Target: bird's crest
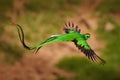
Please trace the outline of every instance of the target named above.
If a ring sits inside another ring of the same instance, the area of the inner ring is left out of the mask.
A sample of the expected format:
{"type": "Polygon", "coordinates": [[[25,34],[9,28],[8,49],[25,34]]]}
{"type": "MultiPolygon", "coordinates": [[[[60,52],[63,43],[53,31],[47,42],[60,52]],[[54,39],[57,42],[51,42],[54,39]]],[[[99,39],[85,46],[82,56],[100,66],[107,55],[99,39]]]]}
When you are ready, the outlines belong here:
{"type": "Polygon", "coordinates": [[[74,25],[73,23],[67,22],[69,23],[65,23],[65,28],[64,29],[65,33],[70,33],[71,31],[75,31],[79,33],[80,33],[81,30],[78,28],[78,25],[74,25]]]}

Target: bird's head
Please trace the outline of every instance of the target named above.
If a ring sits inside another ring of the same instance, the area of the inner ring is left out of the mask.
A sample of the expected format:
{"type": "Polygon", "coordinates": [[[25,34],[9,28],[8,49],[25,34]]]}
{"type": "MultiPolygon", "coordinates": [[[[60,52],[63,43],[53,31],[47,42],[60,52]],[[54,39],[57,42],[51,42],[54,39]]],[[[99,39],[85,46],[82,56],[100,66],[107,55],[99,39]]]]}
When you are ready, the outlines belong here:
{"type": "Polygon", "coordinates": [[[90,36],[90,35],[91,34],[88,33],[84,34],[84,36],[86,40],[91,37],[90,36]]]}

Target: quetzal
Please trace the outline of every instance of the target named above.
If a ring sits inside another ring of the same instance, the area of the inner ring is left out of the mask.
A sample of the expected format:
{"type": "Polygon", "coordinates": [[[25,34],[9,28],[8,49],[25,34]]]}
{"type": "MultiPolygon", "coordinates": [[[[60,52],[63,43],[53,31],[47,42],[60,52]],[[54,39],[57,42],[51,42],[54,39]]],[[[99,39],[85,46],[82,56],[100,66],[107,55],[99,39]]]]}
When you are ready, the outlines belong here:
{"type": "Polygon", "coordinates": [[[34,48],[36,54],[38,50],[42,47],[48,44],[50,44],[56,42],[66,42],[70,41],[74,43],[78,49],[82,51],[88,58],[89,59],[95,62],[103,64],[106,62],[97,55],[96,54],[91,48],[87,42],[85,42],[89,39],[87,38],[90,38],[90,34],[89,33],[83,34],[80,33],[81,30],[79,29],[77,25],[75,27],[73,23],[67,22],[69,23],[65,23],[65,27],[64,28],[65,34],[55,35],[53,35],[49,38],[43,42],[35,46],[31,47],[30,47],[25,44],[24,37],[24,33],[20,25],[17,24],[17,28],[20,40],[22,44],[25,48],[29,50],[33,50],[34,48]]]}

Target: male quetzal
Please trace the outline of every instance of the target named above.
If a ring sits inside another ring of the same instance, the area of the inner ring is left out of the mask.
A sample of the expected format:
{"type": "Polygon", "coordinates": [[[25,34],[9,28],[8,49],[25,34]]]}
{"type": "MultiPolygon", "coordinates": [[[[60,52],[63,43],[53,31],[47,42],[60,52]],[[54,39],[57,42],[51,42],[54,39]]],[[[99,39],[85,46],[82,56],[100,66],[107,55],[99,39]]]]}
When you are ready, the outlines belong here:
{"type": "Polygon", "coordinates": [[[74,43],[78,49],[82,51],[88,58],[89,59],[95,62],[103,64],[106,62],[97,55],[95,53],[91,48],[86,41],[87,41],[88,38],[90,38],[90,34],[89,33],[83,34],[80,33],[81,30],[77,27],[79,26],[74,26],[74,24],[69,22],[67,23],[65,23],[65,27],[64,30],[66,34],[54,35],[53,35],[49,38],[43,42],[35,46],[31,47],[27,46],[25,43],[24,38],[24,34],[22,29],[20,25],[17,24],[17,28],[20,40],[22,44],[26,49],[31,50],[35,49],[35,53],[37,53],[38,50],[42,47],[48,44],[56,42],[66,42],[70,41],[74,43]]]}

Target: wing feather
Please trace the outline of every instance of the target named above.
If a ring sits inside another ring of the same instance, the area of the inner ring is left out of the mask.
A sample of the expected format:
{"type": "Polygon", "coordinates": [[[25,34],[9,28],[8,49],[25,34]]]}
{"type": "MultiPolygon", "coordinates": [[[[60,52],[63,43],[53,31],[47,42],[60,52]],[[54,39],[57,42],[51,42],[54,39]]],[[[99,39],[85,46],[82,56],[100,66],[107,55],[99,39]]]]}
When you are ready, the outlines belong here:
{"type": "Polygon", "coordinates": [[[77,25],[76,26],[72,23],[68,22],[69,23],[65,23],[65,28],[64,29],[65,33],[70,33],[70,31],[75,31],[79,33],[80,33],[81,30],[79,29],[77,25]]]}
{"type": "Polygon", "coordinates": [[[80,48],[81,52],[83,52],[88,58],[88,59],[92,60],[93,62],[102,63],[100,64],[105,64],[105,61],[97,55],[96,54],[89,46],[86,41],[84,45],[80,44],[79,45],[77,40],[73,40],[73,41],[76,46],[76,48],[77,46],[79,50],[80,48]],[[89,47],[89,49],[85,48],[85,46],[89,47]]]}

